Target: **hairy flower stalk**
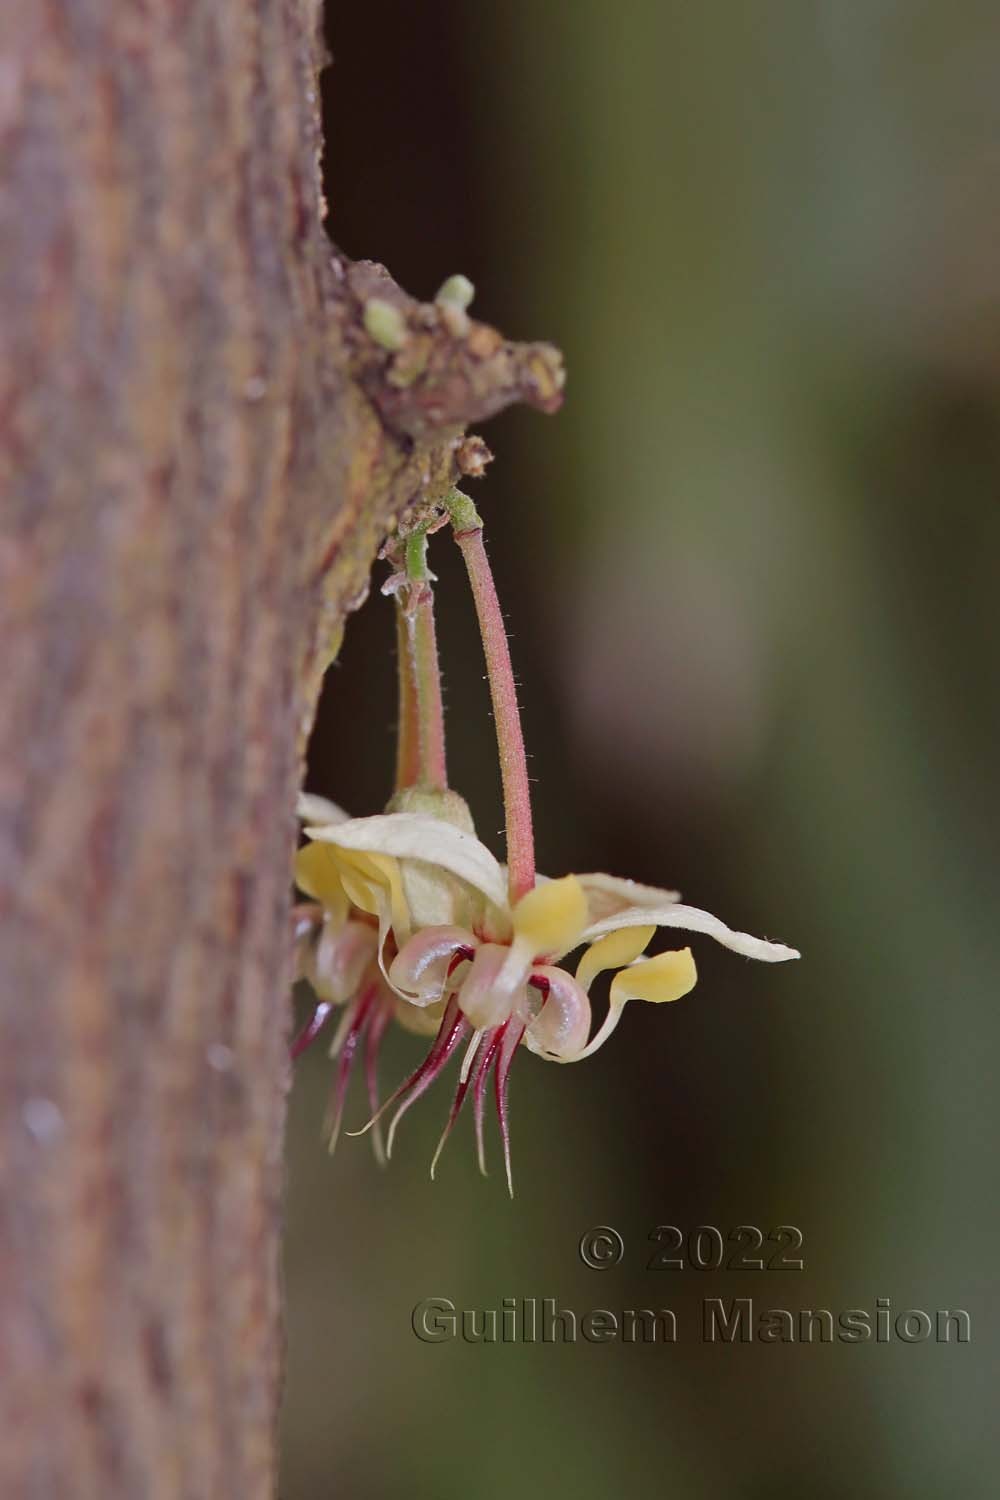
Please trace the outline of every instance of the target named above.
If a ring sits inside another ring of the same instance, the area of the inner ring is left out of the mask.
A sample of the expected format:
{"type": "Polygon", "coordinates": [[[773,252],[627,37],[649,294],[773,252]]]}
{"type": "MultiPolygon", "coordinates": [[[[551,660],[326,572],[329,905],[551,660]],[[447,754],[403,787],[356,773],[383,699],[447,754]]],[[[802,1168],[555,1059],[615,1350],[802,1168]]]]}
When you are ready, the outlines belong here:
{"type": "Polygon", "coordinates": [[[794,949],[731,929],[708,912],[681,904],[678,893],[603,874],[571,874],[552,880],[536,874],[526,759],[507,637],[482,537],[482,523],[469,497],[452,490],[442,513],[425,510],[408,532],[395,536],[383,551],[395,570],[382,591],[395,595],[399,644],[400,706],[397,787],[386,814],[353,819],[322,799],[304,796],[299,807],[309,842],[299,851],[295,882],[312,903],[295,909],[298,973],[310,981],[318,1000],[314,1016],[292,1044],[296,1056],[314,1040],[337,1005],[345,1010],[330,1053],[338,1059],[328,1120],[332,1146],[339,1133],[348,1081],[356,1059],[364,1052],[370,1119],[356,1135],[371,1131],[378,1151],[378,1123],[392,1109],[384,1154],[390,1155],[400,1122],[458,1054],[462,1056],[454,1095],[431,1166],[431,1176],[466,1099],[472,1097],[478,1161],[485,1172],[484,1113],[492,1091],[509,1188],[512,1192],[508,1089],[512,1063],[522,1046],[547,1062],[574,1063],[590,1057],[611,1038],[629,1001],[673,1002],[690,992],[698,978],[690,947],[646,955],[657,930],[679,928],[710,936],[735,953],[772,963],[799,957],[794,949]],[[504,868],[476,837],[468,807],[447,784],[441,687],[426,548],[428,534],[449,519],[464,557],[477,610],[492,697],[505,805],[508,865],[504,868]],[[391,1019],[431,1040],[423,1061],[380,1106],[374,1069],[381,1039],[391,1019]],[[592,1032],[590,990],[597,977],[611,972],[606,1019],[592,1032]]]}
{"type": "Polygon", "coordinates": [[[452,490],[446,502],[452,521],[454,537],[462,553],[472,589],[483,644],[494,715],[504,801],[510,898],[513,903],[535,886],[535,858],[529,781],[517,694],[505,625],[483,539],[483,524],[472,501],[460,491],[452,490]]]}
{"type": "Polygon", "coordinates": [[[427,565],[428,523],[417,526],[403,541],[404,569],[389,580],[383,591],[395,593],[399,684],[399,720],[396,791],[415,785],[436,791],[447,789],[447,775],[443,703],[433,603],[433,577],[427,565]]]}
{"type": "MultiPolygon", "coordinates": [[[[299,959],[296,974],[309,980],[319,999],[313,1014],[291,1044],[291,1056],[294,1061],[318,1038],[338,1003],[346,1008],[328,1053],[337,1064],[325,1125],[332,1153],[339,1138],[348,1086],[357,1060],[363,1055],[366,1085],[373,1126],[380,1114],[377,1083],[377,1055],[390,1021],[402,1008],[399,997],[385,979],[385,961],[393,956],[400,926],[380,935],[378,919],[363,882],[373,867],[361,857],[346,880],[331,867],[328,850],[316,861],[317,845],[300,851],[296,879],[302,889],[318,898],[315,904],[296,907],[293,920],[299,959]]],[[[433,578],[427,564],[427,537],[435,522],[424,520],[403,537],[392,553],[401,566],[388,581],[383,591],[394,595],[397,627],[399,716],[396,776],[396,799],[412,791],[419,796],[448,793],[443,704],[434,615],[433,578]]],[[[342,821],[345,816],[330,803],[306,798],[307,815],[342,821]]],[[[399,1016],[410,1029],[427,1029],[424,1016],[399,1016]]],[[[378,1126],[372,1135],[377,1158],[384,1157],[378,1126]]]]}
{"type": "Polygon", "coordinates": [[[398,670],[397,746],[395,784],[396,790],[416,784],[419,778],[419,759],[420,751],[417,727],[417,702],[416,683],[411,656],[408,620],[397,598],[395,609],[398,670]]]}

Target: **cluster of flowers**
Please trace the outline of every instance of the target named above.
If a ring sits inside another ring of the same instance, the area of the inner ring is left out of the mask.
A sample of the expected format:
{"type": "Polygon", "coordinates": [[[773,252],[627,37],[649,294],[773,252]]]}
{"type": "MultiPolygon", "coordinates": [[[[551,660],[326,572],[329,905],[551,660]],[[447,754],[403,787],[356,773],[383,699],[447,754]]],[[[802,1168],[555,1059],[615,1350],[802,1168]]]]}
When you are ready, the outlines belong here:
{"type": "MultiPolygon", "coordinates": [[[[296,885],[310,900],[294,909],[297,975],[308,980],[318,998],[314,1015],[293,1045],[293,1056],[306,1049],[336,1008],[343,1012],[330,1052],[338,1060],[329,1123],[332,1146],[339,1134],[347,1085],[355,1060],[363,1051],[376,1152],[383,1154],[378,1121],[395,1106],[384,1150],[390,1154],[398,1122],[465,1044],[454,1099],[430,1172],[468,1094],[473,1098],[479,1164],[484,1171],[484,1115],[491,1074],[509,1186],[511,1181],[507,1094],[512,1060],[522,1046],[548,1062],[571,1063],[589,1057],[609,1039],[628,1001],[673,1002],[693,989],[698,973],[689,947],[643,956],[659,928],[706,934],[741,955],[771,962],[799,957],[794,949],[732,930],[710,913],[682,904],[677,893],[604,874],[571,874],[555,880],[536,876],[523,757],[505,638],[499,651],[494,634],[500,611],[479,608],[498,728],[507,812],[509,870],[476,836],[466,803],[446,784],[437,672],[428,577],[418,561],[407,600],[405,569],[391,580],[401,609],[401,723],[412,742],[440,746],[432,766],[418,753],[400,755],[400,767],[409,766],[386,814],[352,819],[330,802],[305,794],[299,807],[307,841],[297,854],[296,885]],[[380,1041],[393,1018],[409,1031],[432,1038],[424,1060],[384,1103],[378,1100],[376,1065],[380,1041]],[[606,1018],[592,1036],[590,989],[598,975],[612,970],[606,1018]]],[[[485,556],[477,534],[478,561],[469,567],[478,604],[482,603],[485,556]]]]}
{"type": "MultiPolygon", "coordinates": [[[[468,1093],[473,1095],[479,1163],[484,1167],[483,1123],[488,1081],[491,1072],[508,1178],[511,1170],[506,1090],[512,1061],[521,1044],[544,1060],[568,1064],[590,1056],[609,1039],[628,1000],[675,1001],[693,988],[697,975],[690,947],[642,957],[658,928],[678,928],[711,936],[740,955],[772,962],[798,957],[794,949],[732,930],[710,913],[682,904],[676,893],[603,874],[583,874],[542,881],[511,905],[505,870],[475,835],[464,803],[451,791],[441,796],[438,814],[407,810],[354,820],[323,799],[304,795],[300,809],[309,841],[298,853],[295,882],[312,903],[295,908],[298,973],[309,980],[319,1000],[315,1015],[295,1043],[296,1055],[313,1039],[335,1007],[344,1011],[330,1051],[338,1060],[331,1124],[331,1142],[339,1132],[347,1081],[363,1042],[373,1125],[394,1104],[387,1149],[403,1114],[433,1083],[462,1042],[466,1043],[456,1093],[431,1171],[468,1093]],[[425,1060],[380,1107],[374,1073],[379,1044],[392,1018],[411,1032],[434,1037],[425,1060]],[[606,1019],[592,1038],[589,990],[597,975],[613,969],[606,1019]],[[580,950],[574,971],[566,957],[580,950]]],[[[412,799],[426,807],[431,794],[412,799]]]]}

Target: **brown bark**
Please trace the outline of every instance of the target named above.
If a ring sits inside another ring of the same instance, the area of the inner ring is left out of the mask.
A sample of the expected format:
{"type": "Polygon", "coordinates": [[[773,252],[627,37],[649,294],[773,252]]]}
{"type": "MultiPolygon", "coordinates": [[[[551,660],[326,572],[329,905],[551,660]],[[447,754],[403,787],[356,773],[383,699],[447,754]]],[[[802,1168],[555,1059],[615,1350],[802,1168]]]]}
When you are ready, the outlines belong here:
{"type": "Polygon", "coordinates": [[[0,1087],[0,1494],[7,1497],[267,1497],[274,1488],[274,1422],[281,1358],[278,1264],[286,1055],[287,919],[294,798],[319,681],[384,528],[421,492],[440,490],[479,455],[458,441],[465,425],[516,399],[558,404],[559,360],[547,347],[513,348],[491,330],[414,304],[376,267],[350,265],[332,251],[319,222],[316,0],[45,0],[4,6],[0,39],[0,1087]],[[395,351],[367,331],[373,295],[403,312],[406,345],[395,351]]]}

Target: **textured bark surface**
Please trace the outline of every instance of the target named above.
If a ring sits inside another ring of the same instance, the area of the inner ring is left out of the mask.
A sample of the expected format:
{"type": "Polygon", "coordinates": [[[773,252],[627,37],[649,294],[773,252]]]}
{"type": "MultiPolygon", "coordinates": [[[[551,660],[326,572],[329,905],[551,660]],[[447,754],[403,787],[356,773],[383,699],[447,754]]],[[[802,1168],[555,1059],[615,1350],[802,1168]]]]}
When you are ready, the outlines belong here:
{"type": "Polygon", "coordinates": [[[274,1425],[281,1360],[278,1263],[286,1054],[287,919],[294,797],[319,682],[384,529],[412,500],[482,462],[461,429],[516,398],[556,406],[562,372],[547,346],[511,347],[490,329],[412,302],[379,269],[338,259],[321,229],[317,69],[322,61],[316,0],[194,0],[142,7],[129,0],[47,0],[4,7],[0,41],[0,1051],[0,1494],[6,1497],[266,1497],[274,1491],[274,1425]],[[401,348],[370,336],[372,296],[398,308],[401,348]]]}

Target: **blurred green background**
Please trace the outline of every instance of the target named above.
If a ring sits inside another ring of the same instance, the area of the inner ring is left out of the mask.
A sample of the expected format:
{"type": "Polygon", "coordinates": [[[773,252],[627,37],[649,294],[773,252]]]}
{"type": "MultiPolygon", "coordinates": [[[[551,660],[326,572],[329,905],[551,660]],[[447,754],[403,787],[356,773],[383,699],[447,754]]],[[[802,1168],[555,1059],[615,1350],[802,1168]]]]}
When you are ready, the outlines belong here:
{"type": "MultiPolygon", "coordinates": [[[[568,357],[568,402],[555,420],[512,411],[485,429],[498,461],[477,491],[512,632],[532,758],[541,868],[607,870],[669,885],[738,926],[800,946],[800,965],[756,966],[695,937],[699,988],[675,1007],[632,1007],[612,1044],[579,1069],[519,1057],[511,1085],[516,1199],[474,1170],[470,1121],[461,1121],[433,1185],[426,1170],[451,1094],[444,1081],[408,1116],[390,1171],[378,1171],[364,1142],[346,1140],[331,1163],[318,1136],[330,1066],[320,1051],[303,1062],[292,1097],[286,1266],[289,1311],[282,1500],[649,1495],[692,1497],[991,1496],[996,1492],[996,885],[1000,511],[1000,16],[987,0],[786,0],[764,5],[518,0],[491,7],[438,2],[413,7],[329,6],[335,65],[326,80],[331,231],[348,253],[382,259],[411,291],[426,297],[453,270],[475,280],[477,312],[513,336],[552,338],[568,357]],[[573,1309],[671,1306],[679,1319],[676,1346],[421,1344],[409,1328],[413,1304],[433,1295],[474,1310],[546,1295],[573,1309]],[[762,1307],[967,1308],[971,1344],[710,1345],[699,1340],[700,1300],[750,1296],[762,1307]],[[804,1271],[647,1271],[654,1226],[800,1226],[804,1271]],[[626,1242],[621,1266],[591,1272],[576,1254],[581,1234],[611,1224],[626,1242]]],[[[314,741],[310,784],[360,813],[379,811],[391,788],[394,708],[392,612],[376,592],[349,629],[314,741]]],[[[449,542],[436,545],[452,773],[489,841],[501,824],[491,727],[473,616],[449,542]]],[[[389,1086],[416,1062],[421,1044],[394,1034],[382,1067],[389,1086]]]]}

